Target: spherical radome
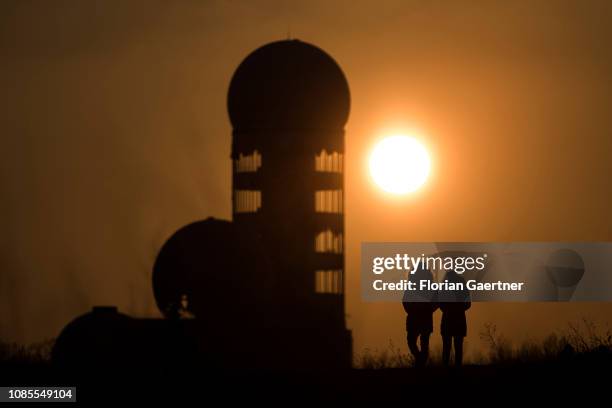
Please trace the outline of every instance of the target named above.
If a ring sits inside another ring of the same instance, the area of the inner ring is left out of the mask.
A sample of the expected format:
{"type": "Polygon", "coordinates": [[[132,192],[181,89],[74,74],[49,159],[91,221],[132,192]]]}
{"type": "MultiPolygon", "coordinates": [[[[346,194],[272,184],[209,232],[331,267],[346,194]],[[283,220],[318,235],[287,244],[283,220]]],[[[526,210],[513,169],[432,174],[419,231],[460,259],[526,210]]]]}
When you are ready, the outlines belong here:
{"type": "Polygon", "coordinates": [[[266,255],[256,237],[238,229],[229,221],[210,218],[183,226],[169,238],[159,251],[153,269],[153,290],[158,309],[167,317],[171,317],[181,302],[182,297],[186,296],[190,309],[200,320],[223,311],[227,316],[235,306],[262,302],[265,297],[262,287],[268,283],[266,273],[271,270],[267,262],[266,255]]]}
{"type": "Polygon", "coordinates": [[[286,40],[267,44],[254,51],[245,58],[234,73],[228,92],[228,111],[234,130],[283,129],[343,129],[348,117],[350,106],[350,94],[347,81],[341,69],[332,57],[316,46],[297,40],[286,40]]]}

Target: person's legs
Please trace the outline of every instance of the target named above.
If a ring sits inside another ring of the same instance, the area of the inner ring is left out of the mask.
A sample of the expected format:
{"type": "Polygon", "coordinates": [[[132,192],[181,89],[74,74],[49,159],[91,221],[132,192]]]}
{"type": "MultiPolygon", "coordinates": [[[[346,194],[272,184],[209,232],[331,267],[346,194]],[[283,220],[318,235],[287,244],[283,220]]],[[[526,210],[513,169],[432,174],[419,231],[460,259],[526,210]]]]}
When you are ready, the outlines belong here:
{"type": "Polygon", "coordinates": [[[454,336],[455,361],[455,365],[457,366],[461,366],[462,364],[463,352],[463,340],[464,340],[463,336],[454,336]]]}
{"type": "Polygon", "coordinates": [[[448,366],[450,361],[450,354],[452,343],[452,337],[447,335],[443,335],[442,337],[443,349],[442,351],[443,363],[444,366],[448,366]]]}
{"type": "Polygon", "coordinates": [[[419,359],[420,352],[417,346],[417,340],[418,334],[413,332],[414,331],[408,331],[407,334],[407,341],[408,347],[411,353],[414,357],[416,362],[418,363],[419,359]]]}
{"type": "Polygon", "coordinates": [[[420,348],[422,363],[422,365],[425,365],[428,359],[429,349],[429,347],[430,333],[422,333],[420,337],[420,348]]]}

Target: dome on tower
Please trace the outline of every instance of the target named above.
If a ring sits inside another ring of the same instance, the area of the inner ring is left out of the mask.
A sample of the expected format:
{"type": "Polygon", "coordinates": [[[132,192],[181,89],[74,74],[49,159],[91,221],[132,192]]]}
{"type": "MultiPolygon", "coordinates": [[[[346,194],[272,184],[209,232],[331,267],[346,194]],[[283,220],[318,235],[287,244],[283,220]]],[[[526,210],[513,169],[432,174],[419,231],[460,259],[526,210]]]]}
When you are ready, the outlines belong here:
{"type": "Polygon", "coordinates": [[[298,40],[285,40],[267,44],[254,51],[244,59],[235,72],[231,81],[228,94],[228,111],[234,130],[297,129],[323,129],[336,130],[343,129],[348,117],[350,106],[350,94],[347,81],[340,67],[327,53],[315,46],[298,40]]]}

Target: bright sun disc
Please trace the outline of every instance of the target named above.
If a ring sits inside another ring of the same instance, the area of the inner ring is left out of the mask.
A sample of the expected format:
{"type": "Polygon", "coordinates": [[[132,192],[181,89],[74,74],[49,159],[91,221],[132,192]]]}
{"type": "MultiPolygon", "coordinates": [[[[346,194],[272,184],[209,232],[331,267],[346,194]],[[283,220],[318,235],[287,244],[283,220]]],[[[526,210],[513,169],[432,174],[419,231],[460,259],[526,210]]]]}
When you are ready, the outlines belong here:
{"type": "Polygon", "coordinates": [[[385,138],[378,143],[371,154],[369,161],[370,174],[377,185],[387,192],[400,195],[415,191],[426,181],[430,171],[430,160],[428,152],[420,142],[412,137],[398,135],[385,138]]]}

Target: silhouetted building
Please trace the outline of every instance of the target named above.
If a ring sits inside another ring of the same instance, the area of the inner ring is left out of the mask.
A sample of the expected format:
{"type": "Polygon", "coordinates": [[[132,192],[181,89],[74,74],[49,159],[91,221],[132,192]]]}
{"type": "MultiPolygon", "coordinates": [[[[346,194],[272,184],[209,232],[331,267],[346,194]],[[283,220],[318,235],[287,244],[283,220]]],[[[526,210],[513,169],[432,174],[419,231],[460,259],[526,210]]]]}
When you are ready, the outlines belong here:
{"type": "MultiPolygon", "coordinates": [[[[79,335],[87,340],[96,329],[89,323],[79,330],[73,328],[84,322],[120,322],[134,328],[130,335],[138,339],[155,336],[159,358],[171,361],[175,358],[187,361],[184,349],[197,354],[191,361],[204,361],[226,366],[293,368],[350,367],[352,358],[352,336],[345,326],[344,289],[344,127],[349,115],[350,96],[346,78],[334,60],[319,48],[297,40],[286,40],[268,44],[254,51],[240,64],[231,81],[228,94],[228,111],[233,128],[232,138],[233,184],[232,194],[233,222],[210,219],[192,223],[178,230],[161,248],[153,269],[153,287],[156,303],[167,320],[141,319],[118,319],[118,315],[101,320],[96,313],[79,318],[67,326],[54,353],[60,361],[71,346],[79,343],[79,335]],[[182,343],[189,344],[187,348],[173,347],[182,343]]],[[[133,340],[125,341],[136,348],[133,340]]]]}
{"type": "Polygon", "coordinates": [[[348,118],[350,103],[349,88],[343,72],[330,56],[315,46],[296,40],[273,42],[252,52],[240,65],[232,78],[228,94],[228,110],[232,125],[233,195],[233,218],[238,227],[260,235],[267,252],[273,256],[277,268],[276,293],[285,297],[291,312],[310,325],[317,327],[344,326],[344,126],[348,118]]]}
{"type": "Polygon", "coordinates": [[[230,320],[240,319],[247,308],[253,316],[261,316],[273,293],[267,293],[274,269],[259,239],[238,228],[233,222],[209,218],[183,226],[163,245],[156,259],[153,270],[153,290],[157,305],[162,314],[168,318],[179,318],[187,312],[201,320],[230,320]]]}
{"type": "Polygon", "coordinates": [[[185,367],[210,362],[204,352],[208,345],[204,343],[205,337],[201,335],[201,328],[192,320],[156,319],[145,319],[133,318],[121,313],[114,307],[94,307],[92,311],[76,318],[66,326],[56,340],[52,353],[53,363],[60,367],[74,370],[80,374],[100,374],[107,371],[112,372],[115,377],[123,374],[128,375],[153,368],[185,367]]]}

